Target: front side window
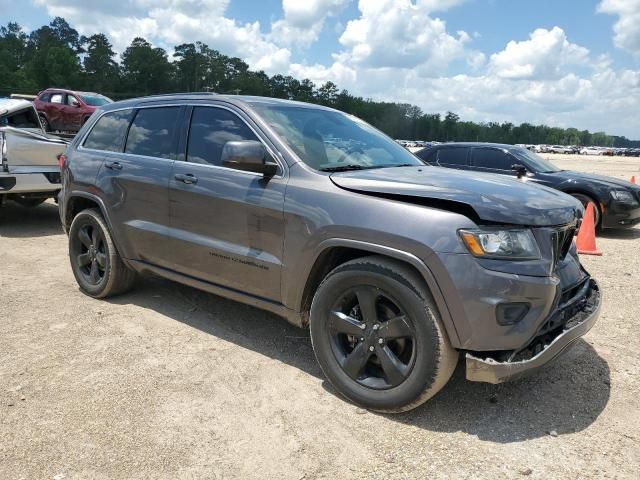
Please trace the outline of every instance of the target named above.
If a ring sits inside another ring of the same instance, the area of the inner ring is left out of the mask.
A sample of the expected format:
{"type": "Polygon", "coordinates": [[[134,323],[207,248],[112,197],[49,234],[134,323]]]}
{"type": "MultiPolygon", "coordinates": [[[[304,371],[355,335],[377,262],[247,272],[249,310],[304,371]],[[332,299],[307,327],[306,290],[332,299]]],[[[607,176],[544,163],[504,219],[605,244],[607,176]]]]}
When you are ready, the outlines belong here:
{"type": "Polygon", "coordinates": [[[251,129],[235,114],[225,109],[210,107],[194,107],[191,120],[186,161],[190,162],[218,166],[222,166],[221,155],[224,145],[230,141],[252,140],[257,141],[258,139],[251,129]]]}
{"type": "Polygon", "coordinates": [[[128,134],[125,149],[125,153],[162,158],[171,158],[174,150],[174,135],[179,112],[181,110],[177,107],[160,107],[156,108],[147,108],[138,110],[132,123],[128,134]]]}
{"type": "Polygon", "coordinates": [[[80,103],[77,99],[77,98],[72,95],[67,95],[67,105],[71,106],[75,106],[73,107],[80,105],[80,103]]]}
{"type": "Polygon", "coordinates": [[[512,170],[512,165],[516,163],[511,156],[501,150],[490,148],[477,148],[473,150],[473,162],[474,166],[482,168],[510,171],[512,170]]]}
{"type": "Polygon", "coordinates": [[[451,166],[467,166],[467,158],[468,148],[464,147],[453,147],[451,148],[443,148],[438,150],[437,161],[438,165],[451,166]]]}
{"type": "Polygon", "coordinates": [[[350,170],[402,166],[424,166],[420,160],[393,140],[360,119],[340,112],[310,107],[286,105],[257,101],[251,105],[256,111],[276,132],[280,136],[305,164],[317,170],[324,171],[350,170]]]}
{"type": "Polygon", "coordinates": [[[64,95],[59,93],[54,93],[56,94],[52,94],[50,99],[50,103],[59,104],[63,104],[64,102],[64,95]]]}
{"type": "Polygon", "coordinates": [[[131,109],[107,113],[98,120],[86,139],[83,147],[92,149],[116,152],[121,152],[127,130],[133,114],[131,109]]]}

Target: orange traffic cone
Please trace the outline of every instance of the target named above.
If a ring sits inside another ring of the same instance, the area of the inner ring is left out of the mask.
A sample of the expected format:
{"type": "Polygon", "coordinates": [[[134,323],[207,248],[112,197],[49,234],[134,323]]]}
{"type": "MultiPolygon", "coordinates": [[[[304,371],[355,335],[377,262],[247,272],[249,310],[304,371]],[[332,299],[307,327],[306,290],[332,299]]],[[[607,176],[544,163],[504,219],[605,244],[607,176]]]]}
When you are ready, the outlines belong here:
{"type": "Polygon", "coordinates": [[[636,177],[635,175],[631,177],[630,182],[631,183],[636,184],[636,177]]]}
{"type": "Polygon", "coordinates": [[[586,209],[586,213],[577,236],[576,245],[579,254],[598,255],[602,255],[602,252],[597,249],[596,244],[594,218],[595,220],[595,205],[591,202],[589,202],[586,209]]]}

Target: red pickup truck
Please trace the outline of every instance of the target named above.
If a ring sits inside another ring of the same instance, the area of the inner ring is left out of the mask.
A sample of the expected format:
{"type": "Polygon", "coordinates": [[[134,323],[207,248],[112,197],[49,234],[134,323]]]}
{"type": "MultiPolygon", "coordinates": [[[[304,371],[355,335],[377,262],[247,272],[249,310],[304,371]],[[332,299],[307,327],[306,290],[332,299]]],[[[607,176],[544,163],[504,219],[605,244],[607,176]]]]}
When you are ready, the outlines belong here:
{"type": "Polygon", "coordinates": [[[77,132],[98,107],[113,102],[109,98],[96,93],[74,91],[54,88],[50,88],[39,93],[34,103],[45,131],[66,131],[77,132]]]}

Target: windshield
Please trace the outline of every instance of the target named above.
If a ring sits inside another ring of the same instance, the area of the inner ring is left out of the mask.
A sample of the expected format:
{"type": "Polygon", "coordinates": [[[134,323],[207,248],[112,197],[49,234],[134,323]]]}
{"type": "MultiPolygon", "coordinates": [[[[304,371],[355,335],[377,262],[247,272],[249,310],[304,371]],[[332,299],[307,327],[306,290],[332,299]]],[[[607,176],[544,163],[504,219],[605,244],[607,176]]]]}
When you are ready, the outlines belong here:
{"type": "Polygon", "coordinates": [[[400,166],[425,166],[418,159],[397,143],[368,124],[355,117],[339,112],[307,107],[261,103],[251,104],[262,117],[282,138],[304,163],[317,170],[326,171],[351,170],[400,166]]]}
{"type": "Polygon", "coordinates": [[[531,170],[535,173],[552,173],[562,171],[560,169],[534,152],[532,152],[524,148],[519,147],[510,150],[510,152],[520,159],[524,161],[531,170]]]}
{"type": "Polygon", "coordinates": [[[81,95],[81,97],[86,104],[92,106],[101,106],[106,104],[113,103],[113,101],[107,97],[100,95],[81,95]]]}

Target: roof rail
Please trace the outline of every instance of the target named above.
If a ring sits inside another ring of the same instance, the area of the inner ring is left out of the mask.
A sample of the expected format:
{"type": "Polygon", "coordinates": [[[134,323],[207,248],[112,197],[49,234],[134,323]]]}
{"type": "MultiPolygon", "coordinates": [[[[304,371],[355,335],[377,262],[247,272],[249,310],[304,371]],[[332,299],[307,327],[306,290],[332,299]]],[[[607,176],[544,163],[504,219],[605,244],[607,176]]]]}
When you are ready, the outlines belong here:
{"type": "Polygon", "coordinates": [[[150,95],[142,97],[139,99],[155,98],[159,97],[176,96],[187,96],[187,95],[191,96],[195,95],[200,96],[219,95],[215,92],[171,92],[173,93],[158,94],[150,95]]]}

